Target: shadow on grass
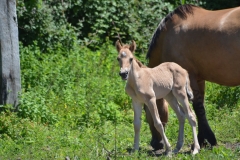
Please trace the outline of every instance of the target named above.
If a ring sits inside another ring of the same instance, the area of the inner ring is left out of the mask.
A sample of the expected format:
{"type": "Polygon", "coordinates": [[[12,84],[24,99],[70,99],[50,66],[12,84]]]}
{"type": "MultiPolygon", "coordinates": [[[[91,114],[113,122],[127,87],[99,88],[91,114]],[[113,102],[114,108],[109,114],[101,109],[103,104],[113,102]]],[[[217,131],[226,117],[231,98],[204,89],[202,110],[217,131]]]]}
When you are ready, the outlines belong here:
{"type": "MultiPolygon", "coordinates": [[[[148,150],[144,151],[149,155],[147,156],[154,157],[158,157],[165,156],[165,150],[163,149],[159,150],[148,150]]],[[[185,154],[190,155],[191,154],[191,150],[189,151],[180,152],[176,154],[173,153],[172,155],[183,154],[187,155],[185,154]]]]}
{"type": "MultiPolygon", "coordinates": [[[[139,151],[140,156],[142,153],[148,153],[146,154],[150,157],[159,157],[166,156],[165,153],[165,149],[153,150],[154,149],[144,148],[140,148],[139,151]]],[[[186,151],[177,153],[178,154],[186,154],[190,155],[192,153],[191,149],[190,151],[186,151]]],[[[127,148],[127,152],[129,153],[130,156],[132,153],[132,148],[127,148]]],[[[174,153],[173,155],[175,155],[174,153]]]]}
{"type": "MultiPolygon", "coordinates": [[[[115,153],[112,153],[107,156],[107,160],[116,159],[116,157],[129,157],[129,158],[133,156],[137,154],[137,155],[140,159],[142,155],[150,157],[166,157],[165,153],[165,149],[154,150],[150,147],[142,148],[140,148],[138,152],[132,152],[132,148],[130,147],[126,148],[126,150],[128,152],[122,153],[118,153],[120,152],[113,154],[115,153]]],[[[188,148],[189,148],[188,150],[186,149],[182,150],[176,154],[173,153],[171,156],[182,155],[190,155],[192,154],[191,145],[189,145],[188,148]]],[[[207,145],[203,148],[210,150],[212,150],[212,147],[211,147],[207,145]]],[[[216,145],[215,147],[217,147],[216,145]]]]}

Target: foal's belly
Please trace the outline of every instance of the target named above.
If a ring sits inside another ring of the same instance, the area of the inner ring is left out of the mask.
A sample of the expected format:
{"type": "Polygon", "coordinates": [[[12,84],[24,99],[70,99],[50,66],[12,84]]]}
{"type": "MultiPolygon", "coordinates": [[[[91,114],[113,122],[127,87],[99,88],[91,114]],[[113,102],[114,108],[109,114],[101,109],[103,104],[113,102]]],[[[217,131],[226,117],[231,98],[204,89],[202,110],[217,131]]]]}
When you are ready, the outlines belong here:
{"type": "Polygon", "coordinates": [[[171,90],[167,88],[159,88],[161,89],[156,88],[155,90],[154,88],[156,99],[160,99],[164,98],[168,95],[171,90]]]}

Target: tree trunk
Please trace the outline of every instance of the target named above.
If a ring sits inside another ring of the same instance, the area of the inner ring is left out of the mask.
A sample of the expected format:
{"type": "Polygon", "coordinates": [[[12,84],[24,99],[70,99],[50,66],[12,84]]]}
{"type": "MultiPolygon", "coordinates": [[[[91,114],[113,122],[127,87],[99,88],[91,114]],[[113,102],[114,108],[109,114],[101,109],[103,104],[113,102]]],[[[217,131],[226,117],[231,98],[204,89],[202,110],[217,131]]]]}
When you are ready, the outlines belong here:
{"type": "Polygon", "coordinates": [[[0,0],[0,104],[4,105],[9,104],[13,105],[14,108],[17,109],[18,101],[18,95],[21,89],[20,68],[19,46],[18,37],[17,15],[16,14],[16,0],[0,0]]]}

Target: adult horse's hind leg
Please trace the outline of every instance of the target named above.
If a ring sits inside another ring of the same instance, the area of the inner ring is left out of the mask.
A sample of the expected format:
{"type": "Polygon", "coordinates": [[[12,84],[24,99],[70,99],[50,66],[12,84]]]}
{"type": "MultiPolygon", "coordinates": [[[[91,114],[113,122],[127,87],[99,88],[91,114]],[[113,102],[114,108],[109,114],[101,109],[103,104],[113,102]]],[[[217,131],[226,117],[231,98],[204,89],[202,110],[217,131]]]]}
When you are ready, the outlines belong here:
{"type": "Polygon", "coordinates": [[[198,140],[201,147],[205,146],[204,145],[204,139],[208,139],[207,140],[211,145],[212,146],[216,145],[217,143],[215,136],[208,123],[206,116],[204,104],[204,98],[205,86],[205,82],[204,80],[196,82],[195,78],[194,78],[190,76],[191,86],[194,95],[193,106],[195,112],[198,120],[198,140]]]}
{"type": "MultiPolygon", "coordinates": [[[[144,106],[144,110],[145,108],[147,123],[148,121],[150,129],[152,136],[152,138],[150,143],[151,145],[154,149],[155,150],[163,149],[164,148],[164,144],[162,140],[161,134],[158,132],[154,126],[154,124],[153,119],[149,110],[147,106],[145,104],[144,106]]],[[[156,101],[157,106],[159,115],[160,115],[160,119],[162,123],[164,128],[165,128],[165,126],[168,121],[168,104],[164,99],[160,99],[156,101]]]]}

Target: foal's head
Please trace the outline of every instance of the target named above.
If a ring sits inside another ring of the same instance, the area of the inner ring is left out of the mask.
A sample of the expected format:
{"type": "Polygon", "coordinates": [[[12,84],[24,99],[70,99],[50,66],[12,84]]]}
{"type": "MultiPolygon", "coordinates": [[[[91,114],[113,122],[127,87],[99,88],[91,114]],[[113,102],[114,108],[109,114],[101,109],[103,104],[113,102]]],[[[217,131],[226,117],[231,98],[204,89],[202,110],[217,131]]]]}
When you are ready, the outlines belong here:
{"type": "Polygon", "coordinates": [[[136,48],[136,44],[135,41],[131,41],[133,42],[129,45],[124,45],[122,46],[119,41],[120,40],[117,40],[115,45],[118,52],[118,55],[117,60],[119,61],[120,69],[119,75],[121,76],[123,80],[127,80],[128,78],[128,74],[130,70],[132,61],[134,59],[134,55],[133,54],[136,48]]]}

